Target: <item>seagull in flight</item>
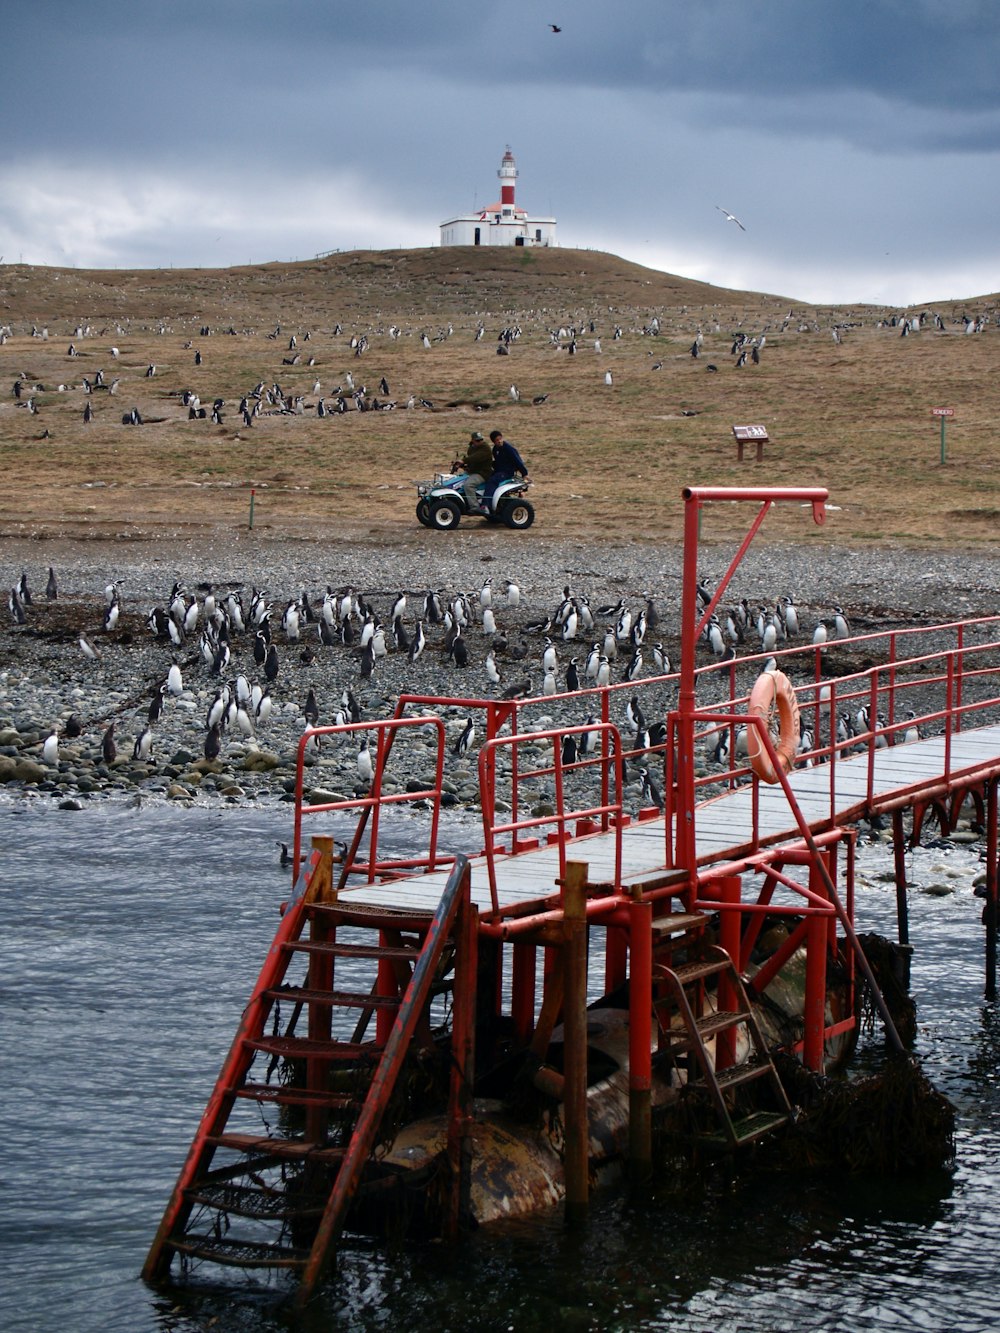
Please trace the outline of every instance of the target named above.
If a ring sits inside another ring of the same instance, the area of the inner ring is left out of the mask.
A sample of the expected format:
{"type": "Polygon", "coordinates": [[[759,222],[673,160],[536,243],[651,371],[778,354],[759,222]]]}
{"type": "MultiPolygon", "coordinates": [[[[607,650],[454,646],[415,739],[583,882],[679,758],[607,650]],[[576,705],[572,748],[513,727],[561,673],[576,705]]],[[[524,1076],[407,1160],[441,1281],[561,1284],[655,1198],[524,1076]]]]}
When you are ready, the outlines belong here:
{"type": "Polygon", "coordinates": [[[561,27],[555,24],[549,24],[550,28],[553,33],[559,33],[562,31],[561,27]]]}
{"type": "Polygon", "coordinates": [[[745,231],[746,229],[738,217],[720,206],[716,205],[718,211],[722,212],[727,220],[736,224],[741,230],[745,231]]]}

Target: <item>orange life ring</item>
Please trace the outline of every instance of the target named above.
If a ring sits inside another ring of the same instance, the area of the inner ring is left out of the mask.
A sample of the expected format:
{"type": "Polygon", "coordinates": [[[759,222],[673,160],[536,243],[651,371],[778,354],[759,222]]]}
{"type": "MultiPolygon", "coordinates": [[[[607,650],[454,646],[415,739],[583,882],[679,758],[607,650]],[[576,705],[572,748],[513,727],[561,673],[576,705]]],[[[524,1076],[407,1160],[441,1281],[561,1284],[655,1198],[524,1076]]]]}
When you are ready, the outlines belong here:
{"type": "MultiPolygon", "coordinates": [[[[785,674],[777,670],[762,673],[755,683],[750,695],[748,711],[751,716],[758,716],[764,719],[770,732],[781,768],[786,774],[793,768],[800,737],[799,707],[792,684],[785,674]],[[777,712],[777,736],[774,735],[774,716],[777,712]]],[[[755,774],[764,782],[775,785],[780,779],[756,726],[750,725],[747,729],[747,745],[749,762],[755,774]]]]}

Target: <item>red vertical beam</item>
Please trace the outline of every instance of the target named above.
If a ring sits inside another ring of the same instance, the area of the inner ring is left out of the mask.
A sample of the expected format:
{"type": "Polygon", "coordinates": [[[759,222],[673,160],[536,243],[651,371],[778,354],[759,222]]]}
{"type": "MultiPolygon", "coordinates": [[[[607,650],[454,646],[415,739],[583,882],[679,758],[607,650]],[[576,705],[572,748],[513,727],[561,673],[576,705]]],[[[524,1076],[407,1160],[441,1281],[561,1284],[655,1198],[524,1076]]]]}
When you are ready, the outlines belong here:
{"type": "Polygon", "coordinates": [[[606,933],[605,962],[605,992],[609,993],[623,985],[628,977],[627,948],[627,939],[624,931],[618,928],[608,927],[606,933]]]}
{"type": "MultiPolygon", "coordinates": [[[[739,876],[732,875],[719,878],[717,882],[723,909],[720,913],[719,944],[729,955],[735,967],[739,969],[740,964],[742,919],[738,906],[741,902],[741,880],[739,876]]],[[[736,1028],[731,1028],[720,1033],[716,1040],[716,1069],[723,1070],[732,1066],[736,1059],[736,1028]]],[[[719,1011],[734,1011],[739,1003],[739,997],[731,979],[725,972],[719,976],[718,997],[719,1011]]]]}
{"type": "MultiPolygon", "coordinates": [[[[806,972],[804,1017],[803,1064],[813,1072],[822,1073],[824,1068],[826,1015],[827,923],[825,916],[810,908],[807,913],[806,956],[806,972]]],[[[824,887],[823,879],[817,874],[817,867],[811,866],[809,878],[810,890],[820,894],[824,887]]]]}
{"type": "Polygon", "coordinates": [[[652,903],[645,901],[632,901],[629,905],[629,1160],[633,1177],[641,1179],[650,1173],[652,1160],[651,1129],[652,1022],[652,903]]]}
{"type": "Polygon", "coordinates": [[[998,807],[998,784],[996,779],[991,779],[987,785],[987,845],[986,868],[986,907],[984,916],[986,931],[985,999],[994,1001],[997,996],[996,973],[997,968],[998,884],[998,831],[997,827],[998,807]]]}
{"type": "Polygon", "coordinates": [[[516,940],[512,947],[512,1019],[518,1045],[526,1046],[530,1040],[534,1025],[536,981],[536,952],[535,945],[516,940]]]}

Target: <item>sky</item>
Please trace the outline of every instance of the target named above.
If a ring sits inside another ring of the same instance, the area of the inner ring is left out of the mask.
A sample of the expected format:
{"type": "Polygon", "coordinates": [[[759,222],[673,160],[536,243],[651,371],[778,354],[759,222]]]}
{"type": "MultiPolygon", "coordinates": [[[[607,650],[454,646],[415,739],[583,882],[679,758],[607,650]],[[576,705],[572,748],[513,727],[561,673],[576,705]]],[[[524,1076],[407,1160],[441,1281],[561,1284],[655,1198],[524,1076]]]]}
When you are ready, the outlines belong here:
{"type": "Polygon", "coordinates": [[[559,245],[607,251],[648,266],[727,287],[770,292],[801,301],[919,305],[1000,291],[1000,0],[425,0],[89,0],[32,0],[17,28],[0,83],[0,263],[109,268],[213,267],[311,258],[326,251],[436,246],[441,222],[498,199],[497,169],[508,144],[518,165],[517,203],[531,214],[556,217],[559,245]]]}

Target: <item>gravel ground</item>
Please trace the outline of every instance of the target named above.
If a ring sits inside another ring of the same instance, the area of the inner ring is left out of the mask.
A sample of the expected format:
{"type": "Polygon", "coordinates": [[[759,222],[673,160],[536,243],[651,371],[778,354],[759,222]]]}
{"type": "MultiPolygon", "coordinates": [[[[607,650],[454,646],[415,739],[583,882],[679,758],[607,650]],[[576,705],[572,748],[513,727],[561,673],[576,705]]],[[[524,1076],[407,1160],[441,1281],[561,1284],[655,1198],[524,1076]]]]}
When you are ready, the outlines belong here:
{"type": "MultiPolygon", "coordinates": [[[[0,635],[0,776],[8,798],[35,797],[73,806],[100,794],[154,799],[247,801],[290,798],[307,696],[313,690],[321,724],[331,723],[349,688],[360,702],[363,721],[389,715],[400,692],[490,699],[526,676],[540,694],[542,635],[528,627],[556,610],[565,584],[594,608],[623,600],[636,612],[653,597],[661,622],[647,637],[644,676],[653,674],[648,645],[659,639],[677,663],[681,549],[649,542],[561,544],[497,533],[473,542],[455,535],[407,538],[397,547],[348,543],[331,547],[229,534],[212,541],[92,542],[0,542],[0,567],[7,591],[25,574],[34,599],[20,625],[8,613],[0,635]],[[325,588],[360,592],[387,626],[390,606],[400,590],[408,593],[405,627],[411,634],[428,588],[438,589],[446,601],[464,590],[477,608],[479,587],[492,578],[497,627],[508,648],[495,654],[504,681],[491,687],[484,672],[487,639],[478,623],[466,630],[470,664],[462,671],[443,654],[443,629],[427,625],[427,648],[416,664],[392,649],[365,681],[357,646],[322,645],[316,625],[303,625],[299,642],[289,642],[280,627],[282,610],[304,590],[318,611],[325,588]],[[232,638],[230,664],[217,676],[202,659],[197,631],[178,647],[150,633],[145,622],[154,605],[166,608],[175,579],[202,602],[209,584],[218,597],[236,588],[248,609],[253,587],[265,590],[279,663],[270,718],[249,736],[229,727],[216,760],[205,759],[206,717],[220,685],[245,673],[249,681],[264,683],[248,634],[232,638]],[[166,695],[160,717],[150,726],[153,750],[149,761],[133,760],[134,742],[146,726],[151,694],[174,662],[182,669],[182,693],[166,695]],[[112,632],[102,629],[106,583],[120,581],[121,615],[112,632]],[[44,588],[50,563],[59,582],[58,600],[47,601],[44,588]],[[55,731],[59,738],[56,762],[45,762],[42,743],[55,731]],[[118,755],[108,763],[101,742],[111,722],[118,755]],[[509,608],[503,594],[509,579],[521,588],[521,605],[509,608]],[[78,643],[83,632],[101,656],[90,661],[78,643]],[[83,724],[78,738],[65,735],[71,714],[83,724]]],[[[862,550],[810,544],[751,548],[723,600],[724,607],[745,596],[753,608],[790,592],[799,610],[803,641],[839,603],[855,631],[964,618],[995,611],[1000,560],[987,557],[862,550]]],[[[362,789],[353,739],[324,745],[307,772],[313,790],[344,795],[362,789]]],[[[397,788],[428,781],[433,771],[431,739],[417,736],[393,758],[392,782],[397,788]]],[[[475,755],[455,755],[448,746],[445,801],[470,805],[476,802],[475,755]]],[[[576,701],[540,708],[531,719],[584,723],[588,709],[576,701]]],[[[582,636],[573,647],[559,643],[559,689],[571,655],[582,665],[592,636],[582,636]]],[[[730,550],[702,550],[702,570],[710,582],[724,571],[730,550]]],[[[450,743],[458,739],[470,711],[459,705],[443,710],[450,743]]],[[[669,690],[659,685],[641,694],[648,718],[669,704],[669,690]]]]}

